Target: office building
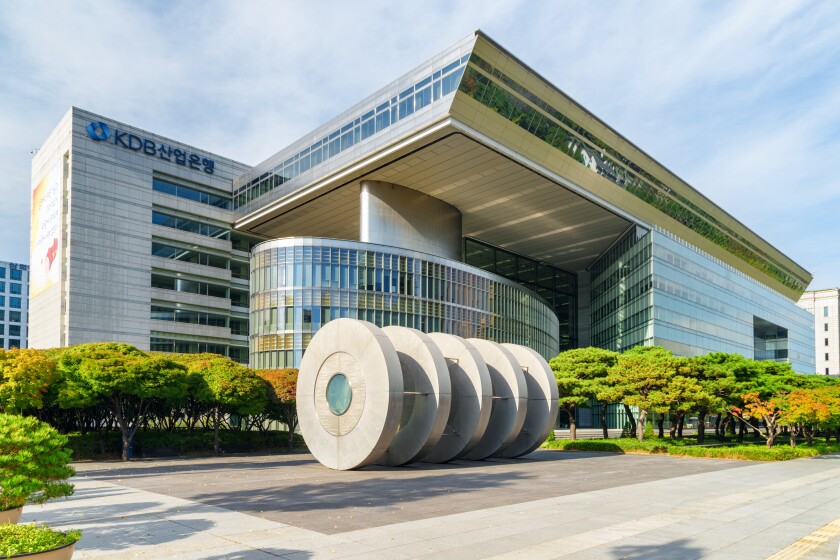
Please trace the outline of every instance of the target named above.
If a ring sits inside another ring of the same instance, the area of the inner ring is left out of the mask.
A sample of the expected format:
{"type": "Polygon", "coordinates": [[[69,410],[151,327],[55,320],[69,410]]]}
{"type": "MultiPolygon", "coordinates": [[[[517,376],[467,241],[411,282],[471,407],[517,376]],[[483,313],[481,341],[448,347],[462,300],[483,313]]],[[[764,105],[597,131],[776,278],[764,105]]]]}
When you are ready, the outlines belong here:
{"type": "Polygon", "coordinates": [[[683,356],[721,351],[790,362],[797,372],[814,373],[812,318],[795,303],[812,279],[804,269],[482,33],[476,32],[405,74],[264,161],[252,167],[76,107],[70,110],[33,159],[33,263],[50,261],[37,270],[32,302],[33,347],[56,346],[98,340],[122,340],[146,349],[170,351],[219,351],[259,368],[296,366],[314,332],[333,318],[348,317],[530,346],[548,358],[563,349],[592,345],[621,351],[639,344],[660,344],[683,356]]]}
{"type": "Polygon", "coordinates": [[[813,324],[815,345],[816,373],[827,375],[840,375],[840,288],[806,291],[800,298],[797,305],[813,314],[813,324]]]}
{"type": "Polygon", "coordinates": [[[0,261],[0,347],[7,350],[14,347],[21,348],[27,347],[27,337],[29,282],[29,266],[24,264],[0,261]]]}

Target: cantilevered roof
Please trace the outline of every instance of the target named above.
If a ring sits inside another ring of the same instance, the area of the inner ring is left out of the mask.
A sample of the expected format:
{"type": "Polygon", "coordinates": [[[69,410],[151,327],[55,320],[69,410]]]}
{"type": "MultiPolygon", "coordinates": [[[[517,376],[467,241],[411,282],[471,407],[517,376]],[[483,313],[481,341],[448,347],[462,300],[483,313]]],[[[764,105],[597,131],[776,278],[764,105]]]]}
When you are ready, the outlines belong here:
{"type": "Polygon", "coordinates": [[[359,182],[366,179],[388,181],[431,194],[459,208],[464,215],[463,234],[531,256],[569,270],[584,270],[633,223],[663,228],[796,300],[812,278],[804,269],[584,109],[481,32],[476,32],[381,90],[239,178],[234,186],[239,214],[235,227],[271,236],[314,235],[358,239],[359,182]],[[375,126],[383,114],[388,113],[388,126],[375,126]]]}

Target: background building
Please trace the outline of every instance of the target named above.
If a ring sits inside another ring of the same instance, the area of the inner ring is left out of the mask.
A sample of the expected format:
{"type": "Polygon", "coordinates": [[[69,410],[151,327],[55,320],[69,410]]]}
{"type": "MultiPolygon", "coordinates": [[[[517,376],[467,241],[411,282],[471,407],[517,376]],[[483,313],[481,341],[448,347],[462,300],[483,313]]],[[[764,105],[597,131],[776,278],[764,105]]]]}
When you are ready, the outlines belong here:
{"type": "Polygon", "coordinates": [[[798,305],[813,314],[816,363],[816,372],[828,375],[840,375],[840,288],[806,291],[798,301],[798,305]]]}
{"type": "Polygon", "coordinates": [[[15,347],[22,348],[27,347],[28,325],[29,265],[0,261],[0,347],[7,349],[15,347]]]}
{"type": "Polygon", "coordinates": [[[220,351],[245,361],[246,341],[255,367],[297,366],[312,334],[330,319],[344,316],[528,345],[549,357],[564,349],[591,344],[620,351],[641,344],[660,344],[684,356],[719,350],[790,362],[796,371],[814,373],[812,318],[795,304],[812,275],[478,31],[404,75],[253,168],[79,109],[72,109],[33,159],[33,263],[40,263],[32,305],[38,347],[114,338],[159,351],[220,351]],[[270,241],[248,252],[259,239],[270,241]]]}
{"type": "Polygon", "coordinates": [[[67,113],[33,159],[32,249],[32,346],[42,348],[116,339],[145,349],[186,352],[214,351],[247,363],[248,347],[248,237],[231,232],[230,192],[232,179],[248,168],[242,164],[108,119],[74,108],[67,113]]]}

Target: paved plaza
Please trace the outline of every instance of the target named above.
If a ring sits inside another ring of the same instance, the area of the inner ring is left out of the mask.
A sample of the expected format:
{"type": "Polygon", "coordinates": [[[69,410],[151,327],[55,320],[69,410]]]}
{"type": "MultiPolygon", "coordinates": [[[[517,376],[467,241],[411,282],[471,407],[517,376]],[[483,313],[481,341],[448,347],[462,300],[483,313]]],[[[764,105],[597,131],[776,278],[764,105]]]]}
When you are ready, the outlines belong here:
{"type": "Polygon", "coordinates": [[[539,451],[524,459],[331,471],[304,454],[175,459],[154,461],[78,463],[75,495],[69,499],[26,508],[24,519],[44,521],[59,527],[83,529],[75,558],[143,558],[236,560],[340,558],[494,558],[498,559],[599,558],[837,559],[840,530],[840,455],[776,463],[758,463],[656,456],[539,451]]]}

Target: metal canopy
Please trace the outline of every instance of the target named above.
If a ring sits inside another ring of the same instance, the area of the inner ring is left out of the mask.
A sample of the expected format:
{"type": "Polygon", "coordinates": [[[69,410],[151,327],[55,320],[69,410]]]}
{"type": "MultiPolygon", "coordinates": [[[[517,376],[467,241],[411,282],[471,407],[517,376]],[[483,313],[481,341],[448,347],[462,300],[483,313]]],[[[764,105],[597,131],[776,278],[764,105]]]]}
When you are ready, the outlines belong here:
{"type": "Polygon", "coordinates": [[[383,163],[381,157],[368,168],[360,164],[358,174],[345,178],[344,182],[326,183],[304,200],[279,201],[271,214],[260,221],[242,220],[240,228],[271,237],[315,236],[357,240],[359,235],[359,200],[360,180],[374,180],[395,183],[436,197],[458,208],[463,213],[463,234],[549,263],[564,269],[576,271],[585,269],[629,227],[630,221],[493,149],[469,137],[450,125],[414,144],[409,143],[383,163]]]}

